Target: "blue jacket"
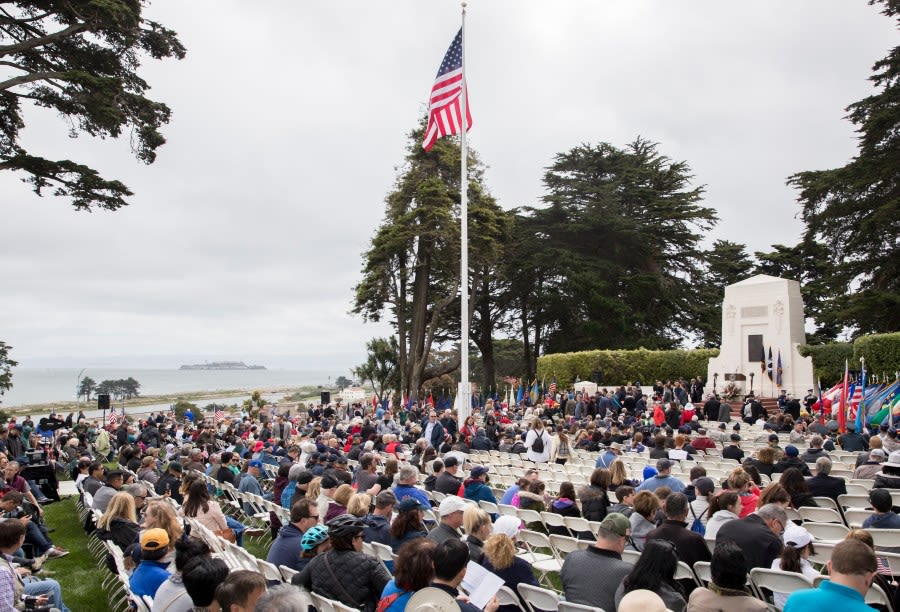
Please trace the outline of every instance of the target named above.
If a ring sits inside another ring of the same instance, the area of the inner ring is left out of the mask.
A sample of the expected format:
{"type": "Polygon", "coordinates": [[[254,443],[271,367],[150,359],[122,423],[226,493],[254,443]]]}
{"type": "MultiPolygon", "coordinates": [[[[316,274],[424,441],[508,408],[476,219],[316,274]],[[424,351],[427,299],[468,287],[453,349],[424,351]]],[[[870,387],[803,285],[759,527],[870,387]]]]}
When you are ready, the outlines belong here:
{"type": "Polygon", "coordinates": [[[161,561],[142,560],[131,576],[129,582],[131,589],[135,596],[140,597],[147,595],[153,598],[160,585],[167,580],[171,574],[167,569],[169,563],[161,561]]]}
{"type": "Polygon", "coordinates": [[[406,485],[398,484],[394,486],[394,491],[397,502],[401,501],[407,497],[412,497],[418,501],[426,507],[431,507],[431,504],[427,496],[424,491],[416,487],[406,485]]]}
{"type": "Polygon", "coordinates": [[[876,529],[896,529],[900,528],[900,516],[892,511],[881,515],[873,514],[863,522],[863,529],[875,528],[876,529]]]}
{"type": "Polygon", "coordinates": [[[467,480],[464,484],[464,498],[478,502],[482,500],[497,504],[497,501],[490,487],[480,480],[467,480]]]}
{"type": "Polygon", "coordinates": [[[301,569],[300,562],[300,558],[302,551],[301,543],[303,532],[294,525],[289,523],[283,526],[279,532],[278,536],[273,542],[266,559],[269,562],[277,566],[284,565],[290,568],[298,571],[301,569]]]}

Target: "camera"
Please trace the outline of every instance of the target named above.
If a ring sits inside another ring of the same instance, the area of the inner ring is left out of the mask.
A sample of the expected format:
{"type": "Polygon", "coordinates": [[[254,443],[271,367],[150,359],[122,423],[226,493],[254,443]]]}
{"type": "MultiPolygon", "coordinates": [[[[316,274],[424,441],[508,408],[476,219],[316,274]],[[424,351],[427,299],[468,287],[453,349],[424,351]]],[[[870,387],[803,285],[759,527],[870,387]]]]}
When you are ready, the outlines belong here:
{"type": "Polygon", "coordinates": [[[39,598],[35,596],[24,596],[23,599],[25,606],[25,611],[38,612],[50,612],[51,607],[46,605],[38,605],[39,598]]]}

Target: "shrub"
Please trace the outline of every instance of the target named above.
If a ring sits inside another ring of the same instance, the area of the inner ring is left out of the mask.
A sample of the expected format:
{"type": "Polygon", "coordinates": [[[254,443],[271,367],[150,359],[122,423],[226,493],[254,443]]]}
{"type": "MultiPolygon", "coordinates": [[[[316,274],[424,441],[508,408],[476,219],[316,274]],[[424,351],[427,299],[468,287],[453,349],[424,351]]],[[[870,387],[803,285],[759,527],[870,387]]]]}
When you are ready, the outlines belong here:
{"type": "Polygon", "coordinates": [[[638,381],[646,385],[652,384],[657,380],[673,380],[679,378],[689,379],[696,376],[706,377],[708,359],[719,355],[719,349],[671,350],[665,351],[642,349],[634,350],[600,350],[553,354],[539,357],[537,367],[539,380],[551,380],[555,378],[560,385],[566,386],[572,384],[577,378],[581,380],[593,380],[595,372],[599,371],[602,376],[601,384],[607,386],[628,384],[638,381]]]}
{"type": "Polygon", "coordinates": [[[861,357],[865,358],[867,372],[890,375],[900,370],[900,331],[895,333],[873,334],[857,338],[853,345],[853,353],[852,358],[858,364],[861,357]]]}
{"type": "Polygon", "coordinates": [[[821,345],[804,345],[797,348],[802,356],[811,356],[813,361],[814,375],[817,380],[821,380],[826,386],[834,383],[842,378],[844,370],[845,361],[852,361],[854,348],[852,343],[833,343],[821,345]]]}

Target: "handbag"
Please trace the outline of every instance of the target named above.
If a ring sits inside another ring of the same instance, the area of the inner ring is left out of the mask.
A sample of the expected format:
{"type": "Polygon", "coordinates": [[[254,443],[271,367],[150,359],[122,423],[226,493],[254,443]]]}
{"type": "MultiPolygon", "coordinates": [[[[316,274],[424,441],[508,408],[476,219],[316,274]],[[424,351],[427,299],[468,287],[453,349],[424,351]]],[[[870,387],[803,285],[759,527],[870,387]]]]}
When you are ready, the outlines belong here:
{"type": "Polygon", "coordinates": [[[236,538],[234,530],[230,528],[226,527],[226,528],[219,530],[214,531],[213,533],[231,543],[236,543],[236,538]]]}

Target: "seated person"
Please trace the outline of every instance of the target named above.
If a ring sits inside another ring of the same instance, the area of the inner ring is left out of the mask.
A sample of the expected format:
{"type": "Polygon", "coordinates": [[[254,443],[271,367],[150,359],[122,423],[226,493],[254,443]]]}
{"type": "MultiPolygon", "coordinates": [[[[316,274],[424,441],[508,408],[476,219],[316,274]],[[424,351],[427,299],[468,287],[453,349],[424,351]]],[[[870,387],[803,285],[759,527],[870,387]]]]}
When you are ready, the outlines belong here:
{"type": "Polygon", "coordinates": [[[27,575],[28,571],[23,568],[16,569],[10,562],[11,556],[23,546],[26,534],[26,527],[21,521],[15,520],[0,521],[0,551],[3,555],[3,560],[0,564],[0,607],[7,610],[13,610],[22,604],[22,595],[37,597],[36,606],[48,606],[61,612],[69,612],[68,608],[63,604],[59,582],[51,579],[38,579],[27,575]]]}

